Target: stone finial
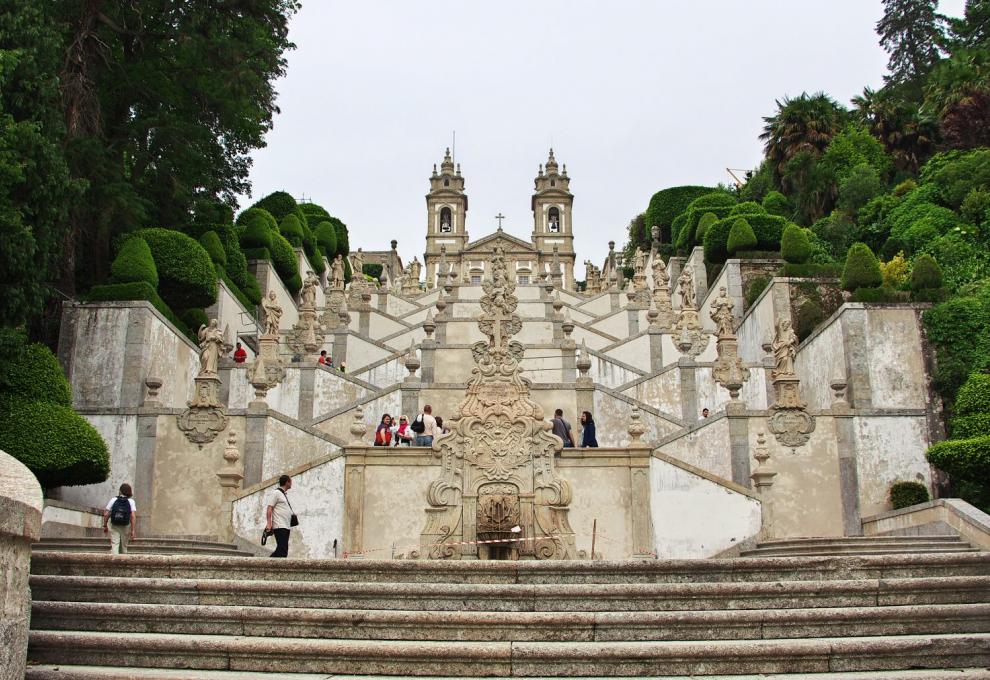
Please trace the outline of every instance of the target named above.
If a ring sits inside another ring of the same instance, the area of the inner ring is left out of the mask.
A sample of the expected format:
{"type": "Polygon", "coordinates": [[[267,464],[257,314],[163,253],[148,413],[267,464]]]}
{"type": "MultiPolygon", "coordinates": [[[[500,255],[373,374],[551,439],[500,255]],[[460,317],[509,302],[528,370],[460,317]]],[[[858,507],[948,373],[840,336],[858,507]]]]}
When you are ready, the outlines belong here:
{"type": "Polygon", "coordinates": [[[645,425],[641,420],[641,413],[638,406],[634,406],[630,414],[630,422],[628,426],[627,431],[630,436],[629,448],[642,448],[647,447],[645,443],[641,441],[641,437],[646,431],[645,425]]]}
{"type": "Polygon", "coordinates": [[[231,430],[228,435],[227,442],[223,455],[228,464],[233,465],[238,461],[240,457],[237,445],[237,437],[235,431],[231,430]]]}
{"type": "Polygon", "coordinates": [[[445,310],[447,306],[447,302],[446,302],[444,293],[442,290],[438,295],[435,305],[439,316],[443,316],[445,310]]]}
{"type": "Polygon", "coordinates": [[[586,343],[583,339],[582,342],[579,354],[576,360],[576,367],[580,373],[578,380],[580,382],[590,382],[591,380],[588,374],[591,367],[591,362],[586,343]]]}
{"type": "Polygon", "coordinates": [[[423,325],[424,331],[426,334],[426,340],[432,340],[432,336],[436,329],[436,324],[434,320],[433,311],[429,310],[426,318],[423,325]]]}
{"type": "Polygon", "coordinates": [[[353,444],[365,446],[368,427],[364,420],[363,407],[359,405],[355,410],[353,416],[353,420],[349,428],[349,430],[353,438],[353,444]]]}
{"type": "Polygon", "coordinates": [[[833,404],[833,409],[837,407],[844,408],[850,407],[846,398],[846,393],[848,385],[844,376],[840,375],[836,375],[830,382],[830,386],[833,392],[834,397],[833,404]]]}
{"type": "Polygon", "coordinates": [[[563,301],[562,301],[558,290],[554,295],[552,302],[552,306],[555,313],[559,314],[564,305],[563,301]]]}
{"type": "Polygon", "coordinates": [[[655,299],[651,297],[649,302],[649,306],[646,315],[649,325],[651,329],[659,329],[658,321],[660,316],[660,312],[657,308],[655,299]]]}
{"type": "Polygon", "coordinates": [[[162,378],[158,377],[147,377],[145,380],[145,384],[147,388],[147,393],[144,405],[150,407],[156,407],[160,406],[159,396],[159,392],[163,384],[162,378]]]}
{"type": "Polygon", "coordinates": [[[410,345],[405,359],[404,364],[409,374],[406,379],[406,382],[412,382],[416,381],[415,373],[421,367],[421,362],[416,351],[414,342],[410,339],[410,345]]]}
{"type": "Polygon", "coordinates": [[[571,318],[568,310],[565,310],[564,315],[563,321],[561,327],[565,337],[565,339],[569,340],[574,329],[575,325],[571,318]]]}

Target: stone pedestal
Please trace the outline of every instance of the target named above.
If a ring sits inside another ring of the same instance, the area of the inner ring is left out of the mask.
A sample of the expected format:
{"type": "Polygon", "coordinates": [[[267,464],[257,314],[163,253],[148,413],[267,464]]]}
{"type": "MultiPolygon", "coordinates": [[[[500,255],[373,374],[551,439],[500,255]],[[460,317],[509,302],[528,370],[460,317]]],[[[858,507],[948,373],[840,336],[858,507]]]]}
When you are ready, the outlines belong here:
{"type": "Polygon", "coordinates": [[[213,441],[219,433],[227,427],[229,418],[220,400],[221,380],[217,375],[207,374],[201,374],[195,378],[195,396],[188,404],[187,409],[177,416],[178,428],[182,430],[188,440],[200,446],[213,441]]]}
{"type": "Polygon", "coordinates": [[[772,486],[777,473],[767,463],[770,455],[765,445],[765,436],[763,432],[759,432],[757,436],[757,447],[753,457],[758,461],[758,468],[751,476],[753,486],[761,500],[761,528],[758,538],[759,542],[774,539],[774,507],[772,493],[772,486]]]}
{"type": "Polygon", "coordinates": [[[238,451],[236,433],[232,431],[228,433],[227,445],[223,455],[227,464],[223,470],[217,474],[219,484],[221,488],[221,510],[220,527],[221,539],[225,541],[233,541],[235,537],[232,525],[232,519],[233,501],[244,479],[242,466],[239,465],[240,455],[238,451]]]}
{"type": "Polygon", "coordinates": [[[738,342],[736,336],[732,335],[718,337],[716,343],[717,357],[712,370],[712,378],[730,393],[730,398],[734,401],[738,399],[739,393],[743,385],[749,378],[749,373],[738,354],[738,342]]]}
{"type": "Polygon", "coordinates": [[[798,377],[792,373],[775,373],[773,378],[776,400],[769,410],[768,428],[775,436],[778,442],[785,446],[796,448],[806,444],[815,428],[815,418],[806,412],[806,405],[800,398],[798,377]]]}

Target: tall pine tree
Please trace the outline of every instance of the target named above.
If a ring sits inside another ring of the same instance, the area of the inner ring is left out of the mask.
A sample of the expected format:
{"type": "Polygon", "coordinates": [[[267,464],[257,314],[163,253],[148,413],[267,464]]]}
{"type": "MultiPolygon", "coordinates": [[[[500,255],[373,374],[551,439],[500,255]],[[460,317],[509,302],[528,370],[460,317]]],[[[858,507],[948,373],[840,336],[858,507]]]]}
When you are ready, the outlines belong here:
{"type": "Polygon", "coordinates": [[[883,0],[884,14],[876,27],[881,46],[890,54],[887,79],[889,83],[910,85],[919,89],[925,77],[941,56],[941,48],[945,42],[945,18],[937,13],[937,0],[883,0]]]}

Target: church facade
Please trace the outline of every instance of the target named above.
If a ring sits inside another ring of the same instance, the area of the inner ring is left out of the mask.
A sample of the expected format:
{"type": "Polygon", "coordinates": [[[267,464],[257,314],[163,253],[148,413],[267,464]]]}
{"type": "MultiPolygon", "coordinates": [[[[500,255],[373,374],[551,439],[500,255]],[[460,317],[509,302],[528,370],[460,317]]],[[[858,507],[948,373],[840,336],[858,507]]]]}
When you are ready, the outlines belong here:
{"type": "Polygon", "coordinates": [[[434,165],[427,196],[427,231],[424,258],[427,289],[436,288],[453,276],[460,283],[479,284],[489,275],[495,245],[502,248],[509,275],[517,285],[535,284],[544,279],[551,280],[565,290],[575,290],[574,270],[575,258],[572,217],[573,195],[569,190],[569,178],[565,165],[559,166],[551,149],[545,165],[541,164],[535,180],[531,204],[533,216],[533,231],[529,242],[504,232],[500,225],[496,232],[472,241],[467,230],[468,197],[459,164],[455,165],[448,148],[438,171],[434,165]]]}

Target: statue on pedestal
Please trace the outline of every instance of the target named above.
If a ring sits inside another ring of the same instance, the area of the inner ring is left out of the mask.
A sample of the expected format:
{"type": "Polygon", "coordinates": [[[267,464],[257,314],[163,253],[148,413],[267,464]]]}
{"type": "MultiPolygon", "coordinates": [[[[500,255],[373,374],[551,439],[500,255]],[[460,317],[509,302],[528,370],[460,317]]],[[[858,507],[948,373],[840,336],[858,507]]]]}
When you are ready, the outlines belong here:
{"type": "Polygon", "coordinates": [[[334,289],[343,289],[345,282],[345,269],[342,256],[338,254],[331,264],[331,274],[330,287],[334,289]]]}
{"type": "Polygon", "coordinates": [[[308,308],[315,308],[316,298],[316,291],[320,284],[319,279],[313,271],[307,271],[306,275],[300,295],[301,303],[301,307],[308,308]]]}
{"type": "Polygon", "coordinates": [[[686,265],[678,279],[679,289],[683,309],[695,309],[696,301],[693,274],[693,267],[690,265],[686,265]]]}
{"type": "Polygon", "coordinates": [[[283,313],[282,307],[278,304],[275,291],[271,290],[267,297],[262,300],[262,306],[265,313],[265,335],[271,335],[278,336],[280,320],[283,313]]]}
{"type": "Polygon", "coordinates": [[[218,371],[219,359],[225,352],[225,348],[230,346],[229,337],[229,326],[223,333],[218,329],[218,319],[211,319],[209,326],[201,325],[198,332],[198,336],[200,347],[200,357],[201,365],[199,375],[216,375],[218,371]]]}
{"type": "Polygon", "coordinates": [[[712,302],[710,316],[716,325],[716,336],[721,337],[733,336],[733,327],[734,323],[733,306],[732,300],[726,295],[726,288],[722,286],[716,299],[712,302]]]}
{"type": "Polygon", "coordinates": [[[794,361],[798,344],[798,338],[791,326],[790,319],[783,319],[777,322],[775,336],[771,344],[771,348],[775,361],[774,376],[781,375],[794,375],[794,361]]]}

